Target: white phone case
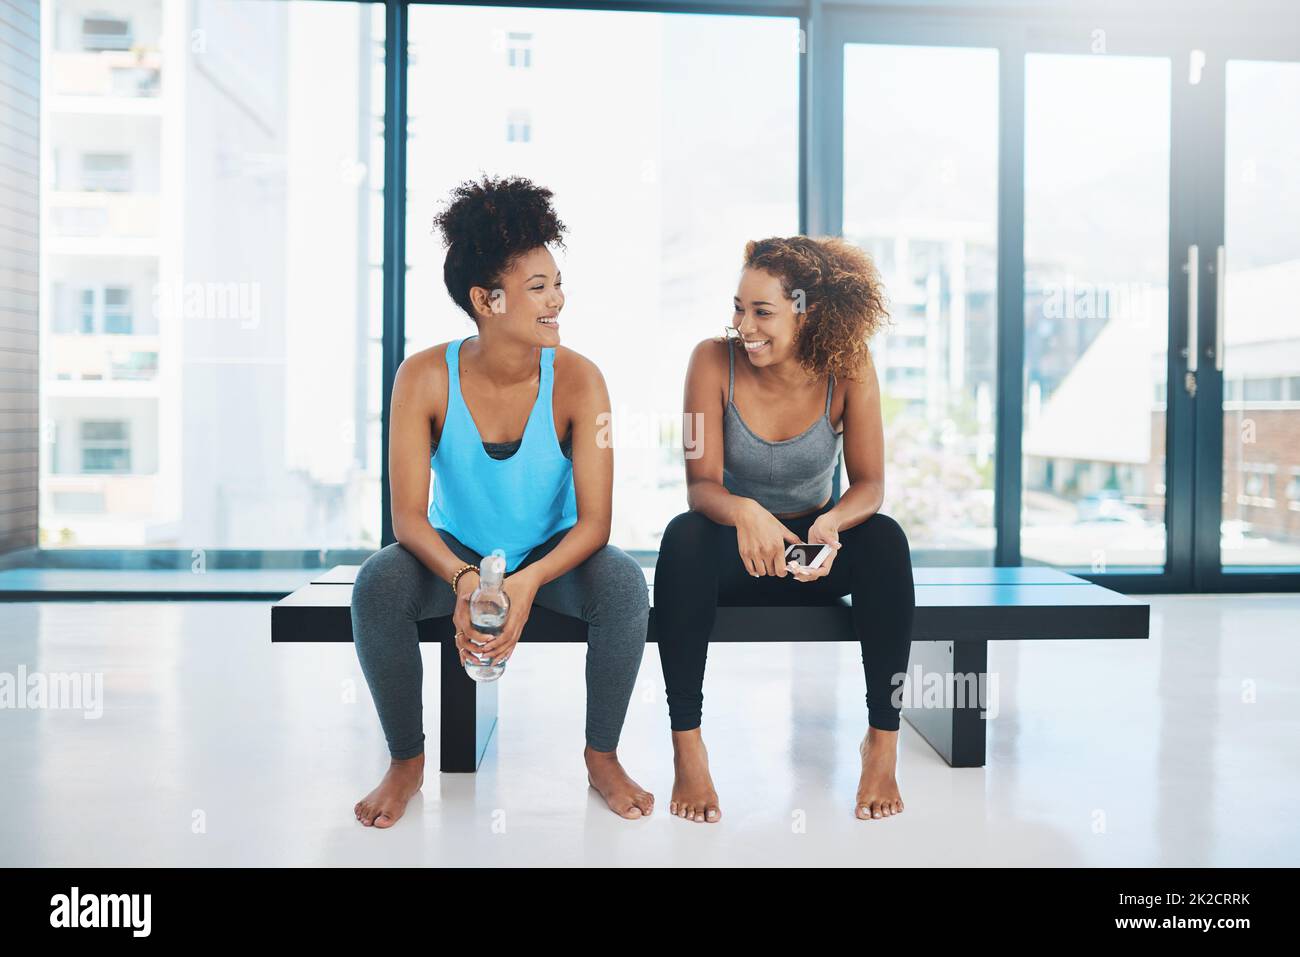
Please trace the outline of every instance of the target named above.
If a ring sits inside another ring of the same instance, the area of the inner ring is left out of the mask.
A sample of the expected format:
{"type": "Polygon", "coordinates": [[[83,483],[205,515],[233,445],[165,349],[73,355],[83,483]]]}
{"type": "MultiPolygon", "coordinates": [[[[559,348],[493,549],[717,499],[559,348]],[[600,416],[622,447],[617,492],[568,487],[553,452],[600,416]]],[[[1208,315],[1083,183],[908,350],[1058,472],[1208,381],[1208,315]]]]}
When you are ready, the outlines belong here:
{"type": "Polygon", "coordinates": [[[822,545],[821,549],[813,559],[807,566],[801,566],[796,563],[789,562],[790,549],[813,543],[799,543],[788,546],[786,553],[787,564],[795,564],[796,567],[803,567],[809,570],[815,570],[821,566],[832,550],[830,545],[822,545]]]}

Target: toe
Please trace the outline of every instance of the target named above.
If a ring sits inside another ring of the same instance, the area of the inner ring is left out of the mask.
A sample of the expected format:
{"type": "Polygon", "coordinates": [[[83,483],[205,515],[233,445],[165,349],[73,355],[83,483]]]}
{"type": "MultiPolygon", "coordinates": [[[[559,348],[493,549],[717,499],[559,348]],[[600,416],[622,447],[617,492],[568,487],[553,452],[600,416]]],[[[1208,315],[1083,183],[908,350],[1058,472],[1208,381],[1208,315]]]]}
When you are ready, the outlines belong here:
{"type": "Polygon", "coordinates": [[[643,815],[649,815],[653,812],[654,806],[654,799],[653,795],[647,792],[641,792],[635,801],[635,803],[640,809],[643,815]]]}
{"type": "Polygon", "coordinates": [[[716,806],[710,805],[706,811],[706,820],[709,822],[717,822],[720,818],[720,809],[716,806]]]}
{"type": "Polygon", "coordinates": [[[391,827],[394,821],[387,812],[380,812],[374,819],[374,824],[376,827],[383,828],[391,827]]]}
{"type": "Polygon", "coordinates": [[[641,809],[634,804],[632,804],[626,808],[621,812],[621,816],[627,819],[639,819],[642,815],[641,809]]]}

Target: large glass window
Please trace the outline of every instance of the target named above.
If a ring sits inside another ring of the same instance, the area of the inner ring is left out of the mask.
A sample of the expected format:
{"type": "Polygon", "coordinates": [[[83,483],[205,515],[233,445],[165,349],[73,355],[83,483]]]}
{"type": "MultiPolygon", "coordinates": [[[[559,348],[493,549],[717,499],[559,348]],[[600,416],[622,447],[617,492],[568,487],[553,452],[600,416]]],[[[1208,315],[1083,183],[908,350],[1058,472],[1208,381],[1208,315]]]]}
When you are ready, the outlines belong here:
{"type": "Polygon", "coordinates": [[[1200,246],[1201,316],[1222,318],[1222,409],[1205,407],[1219,379],[1204,350],[1190,441],[1176,448],[1178,467],[1204,464],[1196,450],[1223,431],[1220,557],[1235,572],[1300,565],[1300,292],[1300,125],[1282,104],[1300,102],[1300,64],[1232,58],[1293,55],[1284,45],[1255,48],[1246,31],[1183,77],[1172,74],[1201,28],[1125,31],[1125,54],[1105,53],[1105,30],[1084,35],[1053,14],[1032,29],[982,14],[892,15],[817,7],[807,17],[820,49],[844,53],[807,63],[797,18],[694,13],[718,5],[678,3],[674,13],[498,4],[281,0],[54,0],[41,4],[39,349],[21,347],[13,412],[30,420],[12,456],[39,508],[39,544],[90,551],[37,554],[37,564],[177,562],[192,548],[227,550],[229,564],[326,561],[326,549],[364,552],[381,544],[382,338],[400,317],[383,313],[384,268],[405,275],[405,341],[385,344],[406,354],[476,332],[446,294],[433,215],[455,185],[483,174],[526,176],[552,189],[567,235],[565,344],[596,360],[610,385],[617,445],[613,541],[651,551],[685,500],[680,405],[691,348],[726,327],[745,241],[799,230],[801,171],[814,230],[829,220],[878,262],[894,319],[872,345],[882,387],[888,476],[882,510],[900,519],[923,562],[986,564],[994,558],[994,517],[998,374],[1023,377],[1019,541],[1022,561],[1188,582],[1214,562],[1198,529],[1165,529],[1165,514],[1201,519],[1215,483],[1198,480],[1167,502],[1169,283],[1185,250],[1170,250],[1170,204],[1200,246]],[[1022,88],[999,80],[1024,67],[1024,183],[1007,180],[1020,155],[998,157],[1006,106],[1022,88]],[[1024,320],[1024,368],[998,370],[999,294],[1024,320]],[[999,238],[1023,229],[1024,287],[999,290],[999,238]],[[407,16],[406,56],[385,62],[385,13],[407,16]],[[405,183],[385,183],[385,144],[406,143],[405,183]],[[385,263],[385,217],[405,233],[406,263],[385,263]],[[385,118],[386,79],[405,84],[407,116],[385,118]],[[1189,160],[1171,177],[1171,142],[1187,138],[1189,160]],[[1205,140],[1220,121],[1205,111],[1223,102],[1224,141],[1205,140]],[[1224,249],[1215,247],[1219,200],[1224,203],[1224,249]],[[1223,196],[1215,156],[1225,149],[1223,196]]]}
{"type": "Polygon", "coordinates": [[[1024,560],[1104,571],[1117,566],[1163,566],[1165,559],[1165,404],[1170,168],[1170,64],[1167,59],[1112,56],[1036,54],[1026,57],[1025,244],[1025,381],[1021,550],[1024,560]]]}
{"type": "Polygon", "coordinates": [[[881,270],[891,304],[892,324],[872,345],[882,390],[887,462],[886,497],[881,509],[904,525],[914,548],[943,549],[950,563],[990,563],[993,547],[994,390],[996,361],[998,54],[996,50],[854,44],[844,48],[844,142],[843,235],[871,254],[881,270]]]}
{"type": "Polygon", "coordinates": [[[304,1],[276,2],[125,0],[59,0],[43,6],[42,331],[41,544],[48,546],[164,546],[267,549],[375,546],[379,541],[379,272],[382,217],[383,5],[304,1]]]}
{"type": "Polygon", "coordinates": [[[1229,566],[1300,564],[1300,228],[1300,62],[1228,61],[1226,79],[1225,253],[1227,270],[1223,322],[1224,349],[1222,563],[1229,566]]]}
{"type": "Polygon", "coordinates": [[[683,379],[692,346],[727,326],[746,240],[798,231],[798,158],[799,34],[794,19],[428,5],[410,10],[407,352],[474,333],[473,323],[450,301],[442,281],[443,250],[431,229],[432,215],[456,183],[482,173],[525,175],[552,189],[560,216],[571,229],[561,261],[567,296],[564,343],[598,363],[610,388],[614,419],[616,476],[612,540],[627,548],[656,548],[664,525],[687,505],[680,435],[683,379]]]}

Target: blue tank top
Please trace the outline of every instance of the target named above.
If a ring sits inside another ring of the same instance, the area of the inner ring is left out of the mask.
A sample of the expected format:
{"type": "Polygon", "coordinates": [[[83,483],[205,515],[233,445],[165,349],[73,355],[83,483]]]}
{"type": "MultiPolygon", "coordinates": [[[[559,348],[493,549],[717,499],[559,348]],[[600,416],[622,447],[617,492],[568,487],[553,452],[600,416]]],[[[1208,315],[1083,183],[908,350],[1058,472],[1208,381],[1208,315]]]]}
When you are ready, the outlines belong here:
{"type": "Polygon", "coordinates": [[[434,475],[429,520],[433,527],[444,530],[482,556],[500,547],[505,553],[507,573],[516,569],[530,550],[578,521],[572,462],[563,455],[555,431],[552,400],[554,348],[541,349],[539,390],[517,451],[507,458],[497,459],[489,455],[462,395],[459,376],[459,351],[464,339],[449,343],[445,352],[449,378],[447,410],[442,432],[430,462],[434,475]]]}

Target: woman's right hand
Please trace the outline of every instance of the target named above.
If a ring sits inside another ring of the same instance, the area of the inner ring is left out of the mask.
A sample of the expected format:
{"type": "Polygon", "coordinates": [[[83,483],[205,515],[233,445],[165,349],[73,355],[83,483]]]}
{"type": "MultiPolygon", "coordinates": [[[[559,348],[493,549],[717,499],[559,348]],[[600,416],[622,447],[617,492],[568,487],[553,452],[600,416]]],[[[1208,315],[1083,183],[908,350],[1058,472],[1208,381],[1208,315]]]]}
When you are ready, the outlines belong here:
{"type": "Polygon", "coordinates": [[[799,537],[756,501],[747,498],[736,523],[738,548],[742,562],[752,576],[773,575],[784,578],[787,572],[784,557],[787,544],[799,543],[799,537]]]}
{"type": "MultiPolygon", "coordinates": [[[[460,577],[457,587],[457,597],[452,617],[456,633],[455,644],[463,667],[469,660],[475,649],[470,640],[486,643],[490,637],[479,633],[473,627],[470,614],[469,599],[478,585],[478,575],[476,571],[467,571],[460,577]]],[[[475,655],[472,664],[481,664],[480,660],[475,655]]]]}

